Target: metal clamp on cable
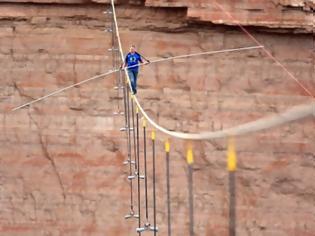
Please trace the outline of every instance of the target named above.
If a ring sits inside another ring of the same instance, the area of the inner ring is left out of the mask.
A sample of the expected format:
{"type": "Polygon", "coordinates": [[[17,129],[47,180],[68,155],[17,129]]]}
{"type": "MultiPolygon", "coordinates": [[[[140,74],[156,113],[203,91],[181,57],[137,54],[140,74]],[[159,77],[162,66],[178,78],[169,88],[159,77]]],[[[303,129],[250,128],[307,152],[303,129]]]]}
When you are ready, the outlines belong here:
{"type": "Polygon", "coordinates": [[[134,161],[130,159],[127,160],[123,162],[124,165],[131,164],[135,164],[135,161],[134,161]]]}
{"type": "Polygon", "coordinates": [[[113,115],[124,115],[124,112],[122,111],[118,111],[120,112],[114,112],[113,115]]]}
{"type": "Polygon", "coordinates": [[[119,49],[117,48],[109,48],[108,51],[119,51],[119,49]]]}
{"type": "Polygon", "coordinates": [[[133,127],[130,127],[130,128],[127,126],[125,127],[120,128],[120,131],[124,131],[128,130],[128,128],[132,131],[133,131],[133,127]]]}
{"type": "Polygon", "coordinates": [[[123,89],[125,87],[122,85],[118,85],[120,86],[115,86],[114,89],[115,90],[123,89]]]}
{"type": "Polygon", "coordinates": [[[128,175],[128,180],[132,180],[136,178],[136,176],[134,175],[130,175],[129,177],[128,175]]]}
{"type": "Polygon", "coordinates": [[[139,215],[135,214],[134,211],[132,211],[127,215],[125,215],[125,219],[138,218],[139,218],[139,215]]]}
{"type": "Polygon", "coordinates": [[[155,227],[151,226],[149,222],[145,223],[144,227],[138,228],[135,230],[139,233],[141,233],[147,231],[153,231],[158,232],[158,227],[155,227]]]}
{"type": "Polygon", "coordinates": [[[145,179],[145,176],[143,175],[139,175],[139,174],[136,170],[135,172],[135,176],[139,177],[141,179],[145,179]]]}
{"type": "Polygon", "coordinates": [[[151,226],[150,229],[150,231],[157,232],[158,232],[158,227],[157,226],[155,227],[151,226]]]}

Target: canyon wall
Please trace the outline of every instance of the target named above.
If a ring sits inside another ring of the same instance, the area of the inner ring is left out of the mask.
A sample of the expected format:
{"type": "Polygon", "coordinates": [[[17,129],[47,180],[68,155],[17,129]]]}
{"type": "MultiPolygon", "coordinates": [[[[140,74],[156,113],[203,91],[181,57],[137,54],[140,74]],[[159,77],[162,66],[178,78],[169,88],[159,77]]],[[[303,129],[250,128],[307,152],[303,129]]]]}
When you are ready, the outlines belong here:
{"type": "MultiPolygon", "coordinates": [[[[0,2],[0,61],[1,65],[0,96],[0,235],[7,236],[117,236],[136,235],[137,221],[123,219],[130,210],[130,188],[127,180],[128,168],[122,164],[127,157],[126,136],[118,130],[124,125],[124,117],[112,115],[123,106],[120,94],[115,89],[115,76],[111,76],[59,94],[35,105],[13,112],[9,111],[14,107],[60,88],[112,69],[111,33],[103,30],[111,26],[111,17],[102,13],[109,8],[108,1],[58,0],[33,1],[25,0],[0,2]]],[[[247,29],[311,92],[315,95],[313,15],[314,1],[220,1],[221,5],[234,16],[234,20],[214,7],[214,1],[162,0],[117,1],[117,13],[124,51],[132,44],[136,44],[140,52],[151,59],[198,52],[256,45],[237,25],[251,26],[247,29]]],[[[313,101],[294,80],[261,50],[252,50],[177,60],[142,67],[139,78],[139,100],[149,114],[160,124],[168,129],[186,132],[197,132],[222,129],[284,111],[293,106],[313,101]]],[[[238,170],[236,174],[237,204],[237,235],[300,236],[315,236],[315,171],[315,118],[308,118],[281,127],[237,138],[238,170]]],[[[195,235],[218,236],[228,235],[228,174],[226,170],[226,139],[193,143],[195,156],[194,173],[195,235]]],[[[185,161],[186,142],[171,139],[171,191],[173,236],[189,235],[187,168],[185,161]]],[[[157,132],[157,198],[159,235],[167,235],[166,206],[165,157],[163,143],[165,136],[157,132]]],[[[152,178],[151,145],[148,140],[149,174],[149,215],[152,222],[152,178]]],[[[143,145],[141,141],[140,154],[143,159],[143,145]]],[[[142,183],[142,205],[144,200],[142,183]]]]}
{"type": "Polygon", "coordinates": [[[246,0],[237,1],[229,0],[220,1],[198,0],[193,1],[189,0],[146,0],[146,6],[181,7],[187,7],[187,17],[192,20],[197,20],[203,22],[211,22],[216,24],[237,25],[261,26],[271,28],[275,28],[279,31],[282,28],[293,29],[299,31],[304,31],[313,32],[314,28],[314,17],[313,12],[315,8],[315,1],[311,0],[302,0],[292,1],[280,0],[268,1],[246,0]]]}

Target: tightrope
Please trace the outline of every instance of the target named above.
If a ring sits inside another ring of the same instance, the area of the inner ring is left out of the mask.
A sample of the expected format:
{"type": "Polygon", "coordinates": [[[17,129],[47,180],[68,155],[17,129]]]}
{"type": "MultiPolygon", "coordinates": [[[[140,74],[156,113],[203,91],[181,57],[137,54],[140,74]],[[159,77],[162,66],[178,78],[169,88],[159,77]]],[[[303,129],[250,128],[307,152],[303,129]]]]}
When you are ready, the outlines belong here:
{"type": "MultiPolygon", "coordinates": [[[[240,125],[232,128],[219,131],[210,132],[194,133],[187,133],[171,131],[159,125],[145,112],[136,96],[134,96],[134,100],[139,110],[146,120],[155,128],[161,132],[173,137],[181,139],[192,140],[205,140],[237,136],[255,132],[267,129],[310,116],[314,115],[315,103],[308,104],[295,107],[281,114],[277,114],[273,116],[263,118],[256,121],[251,122],[240,125]]],[[[115,22],[116,32],[117,39],[122,61],[124,61],[124,57],[122,47],[119,31],[116,14],[114,0],[110,0],[112,5],[114,22],[115,22]]],[[[131,89],[130,79],[126,70],[125,69],[127,80],[128,78],[130,89],[131,89]]],[[[258,47],[262,47],[260,44],[258,47]]]]}
{"type": "MultiPolygon", "coordinates": [[[[315,103],[305,104],[298,106],[292,108],[283,113],[263,118],[231,128],[219,131],[195,133],[187,133],[171,131],[159,125],[152,119],[149,116],[144,110],[136,96],[134,96],[134,100],[139,110],[145,119],[154,127],[161,132],[176,138],[191,140],[205,140],[228,137],[233,136],[237,136],[255,132],[278,126],[283,124],[315,115],[315,103]]],[[[69,89],[86,83],[95,80],[103,78],[119,71],[123,69],[116,69],[90,78],[55,91],[51,93],[27,103],[23,104],[11,110],[15,111],[43,100],[47,98],[69,89]]],[[[151,62],[151,64],[170,60],[203,55],[207,55],[230,52],[263,48],[263,45],[253,46],[243,48],[239,48],[220,50],[189,54],[165,58],[155,60],[151,62]]],[[[116,33],[121,59],[124,62],[124,56],[122,48],[116,14],[114,1],[111,0],[114,21],[116,29],[116,33]]],[[[131,86],[130,79],[126,70],[133,67],[125,67],[123,70],[125,71],[129,86],[131,86]]],[[[141,64],[138,66],[142,66],[146,64],[141,64]]]]}

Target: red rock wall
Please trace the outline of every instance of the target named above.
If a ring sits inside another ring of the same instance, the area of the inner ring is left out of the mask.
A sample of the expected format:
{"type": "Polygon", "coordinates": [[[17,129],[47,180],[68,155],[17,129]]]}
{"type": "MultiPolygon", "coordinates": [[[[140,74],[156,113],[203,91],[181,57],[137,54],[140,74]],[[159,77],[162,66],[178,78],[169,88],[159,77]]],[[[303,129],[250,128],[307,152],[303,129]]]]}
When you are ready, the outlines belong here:
{"type": "Polygon", "coordinates": [[[239,1],[229,0],[222,1],[208,0],[196,0],[192,1],[188,0],[146,0],[146,6],[153,6],[176,7],[188,7],[187,16],[189,19],[205,22],[211,22],[217,24],[238,25],[236,24],[246,25],[261,26],[271,28],[278,28],[296,29],[303,31],[313,32],[314,26],[314,17],[315,1],[311,0],[284,1],[280,0],[275,1],[273,0],[262,1],[252,0],[243,0],[239,1]]]}
{"type": "MultiPolygon", "coordinates": [[[[123,125],[123,118],[111,115],[117,108],[117,94],[113,88],[115,81],[113,77],[89,84],[58,95],[31,107],[12,113],[3,113],[8,109],[52,91],[111,69],[111,54],[106,50],[111,46],[111,35],[102,31],[110,23],[101,12],[107,7],[99,5],[10,4],[1,4],[0,57],[1,66],[0,103],[1,114],[0,151],[0,235],[9,236],[65,235],[69,236],[94,235],[135,235],[136,222],[123,220],[123,216],[129,212],[129,187],[126,178],[128,169],[121,164],[126,158],[126,138],[118,131],[123,125]]],[[[218,130],[281,111],[292,106],[310,101],[301,88],[261,51],[252,51],[190,59],[152,65],[141,70],[139,97],[146,110],[162,125],[170,129],[186,131],[218,130]]],[[[236,140],[239,159],[239,170],[237,174],[237,235],[295,235],[308,236],[315,235],[314,189],[315,147],[314,119],[309,118],[296,123],[241,138],[236,140]]],[[[148,8],[120,5],[118,9],[118,17],[125,51],[131,43],[135,43],[141,52],[150,58],[195,52],[253,45],[251,41],[236,28],[190,23],[186,22],[186,9],[174,9],[148,8]]],[[[196,162],[194,175],[196,235],[227,235],[228,212],[227,175],[225,164],[225,140],[194,143],[196,162]]],[[[313,38],[311,34],[286,34],[253,32],[255,36],[315,94],[313,38]]],[[[186,144],[172,139],[171,165],[173,228],[175,236],[188,235],[188,215],[187,172],[184,157],[186,144]]],[[[165,180],[165,166],[162,141],[165,137],[158,133],[158,194],[158,222],[160,229],[159,235],[166,235],[165,180]]]]}

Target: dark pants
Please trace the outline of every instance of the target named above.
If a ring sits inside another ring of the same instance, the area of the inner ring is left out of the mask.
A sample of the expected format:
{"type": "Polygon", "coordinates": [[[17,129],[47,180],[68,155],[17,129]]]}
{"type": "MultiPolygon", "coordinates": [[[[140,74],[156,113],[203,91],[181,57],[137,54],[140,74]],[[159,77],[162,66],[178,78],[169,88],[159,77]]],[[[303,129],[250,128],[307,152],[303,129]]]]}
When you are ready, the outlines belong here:
{"type": "Polygon", "coordinates": [[[128,74],[130,79],[132,90],[132,91],[135,95],[137,92],[137,82],[138,70],[130,70],[132,69],[128,70],[128,74]]]}

